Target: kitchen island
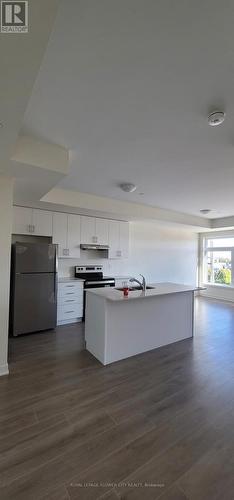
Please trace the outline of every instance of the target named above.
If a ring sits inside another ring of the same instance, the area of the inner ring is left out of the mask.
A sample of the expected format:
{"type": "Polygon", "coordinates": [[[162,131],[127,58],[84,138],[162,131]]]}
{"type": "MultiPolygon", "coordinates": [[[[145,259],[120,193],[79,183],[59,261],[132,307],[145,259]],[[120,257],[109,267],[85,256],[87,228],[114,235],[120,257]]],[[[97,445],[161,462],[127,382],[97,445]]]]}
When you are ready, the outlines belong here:
{"type": "Polygon", "coordinates": [[[145,290],[130,291],[128,297],[123,297],[123,292],[112,288],[100,288],[87,291],[86,302],[86,313],[85,334],[86,348],[91,353],[104,365],[175,342],[188,338],[192,338],[193,334],[194,314],[194,292],[200,288],[172,283],[157,283],[149,285],[153,288],[145,290]]]}

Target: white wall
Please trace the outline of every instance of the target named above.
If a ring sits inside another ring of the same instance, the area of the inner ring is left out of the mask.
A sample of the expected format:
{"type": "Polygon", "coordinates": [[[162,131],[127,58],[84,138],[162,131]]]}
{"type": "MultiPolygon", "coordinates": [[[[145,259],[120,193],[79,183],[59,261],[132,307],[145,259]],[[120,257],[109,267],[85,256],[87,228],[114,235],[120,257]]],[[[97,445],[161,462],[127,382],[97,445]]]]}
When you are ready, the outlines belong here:
{"type": "Polygon", "coordinates": [[[10,264],[11,242],[12,217],[13,189],[13,180],[11,179],[0,176],[0,375],[8,374],[7,352],[8,354],[8,328],[9,306],[9,296],[10,274],[10,264]]]}
{"type": "Polygon", "coordinates": [[[89,264],[93,263],[102,264],[106,275],[119,276],[138,276],[140,273],[145,275],[148,282],[169,281],[191,284],[196,283],[197,275],[198,241],[198,235],[189,230],[185,230],[180,228],[164,226],[153,222],[132,222],[130,225],[130,254],[129,259],[120,260],[114,260],[102,259],[97,252],[83,252],[81,258],[76,260],[68,259],[61,259],[59,262],[59,272],[60,276],[72,276],[75,264],[89,264]]]}

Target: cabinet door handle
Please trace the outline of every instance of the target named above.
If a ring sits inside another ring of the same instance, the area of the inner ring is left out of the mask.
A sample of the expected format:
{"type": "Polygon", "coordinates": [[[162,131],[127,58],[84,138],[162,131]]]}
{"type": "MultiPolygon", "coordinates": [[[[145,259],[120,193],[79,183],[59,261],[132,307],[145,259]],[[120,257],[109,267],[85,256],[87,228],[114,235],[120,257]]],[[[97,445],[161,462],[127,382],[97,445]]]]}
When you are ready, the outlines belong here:
{"type": "Polygon", "coordinates": [[[68,310],[70,311],[65,311],[65,314],[74,313],[76,311],[72,310],[68,310]]]}

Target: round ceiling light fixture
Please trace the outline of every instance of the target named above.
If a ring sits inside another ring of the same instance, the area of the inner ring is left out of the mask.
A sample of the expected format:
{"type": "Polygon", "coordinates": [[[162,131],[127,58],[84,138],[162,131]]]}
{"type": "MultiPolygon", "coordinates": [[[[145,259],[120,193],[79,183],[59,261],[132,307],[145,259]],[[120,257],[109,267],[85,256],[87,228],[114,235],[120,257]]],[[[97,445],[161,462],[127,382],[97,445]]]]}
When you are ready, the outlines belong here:
{"type": "Polygon", "coordinates": [[[211,209],[207,209],[209,208],[205,209],[201,209],[200,212],[202,215],[208,215],[211,211],[211,209]]]}
{"type": "Polygon", "coordinates": [[[131,183],[123,183],[119,185],[121,186],[120,187],[124,192],[131,193],[135,191],[137,186],[135,184],[131,183]]]}
{"type": "Polygon", "coordinates": [[[217,126],[223,123],[225,119],[225,112],[219,111],[215,111],[211,113],[210,113],[208,117],[208,122],[210,126],[217,126]]]}

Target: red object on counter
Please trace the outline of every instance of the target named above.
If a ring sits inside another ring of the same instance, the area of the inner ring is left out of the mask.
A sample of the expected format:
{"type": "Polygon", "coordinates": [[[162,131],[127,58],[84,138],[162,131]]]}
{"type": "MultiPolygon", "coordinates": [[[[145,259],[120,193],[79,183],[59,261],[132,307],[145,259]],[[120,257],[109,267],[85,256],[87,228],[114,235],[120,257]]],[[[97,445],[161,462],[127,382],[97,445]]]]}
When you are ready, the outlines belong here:
{"type": "Polygon", "coordinates": [[[129,288],[128,287],[124,287],[123,290],[124,297],[128,297],[129,293],[129,288]]]}

